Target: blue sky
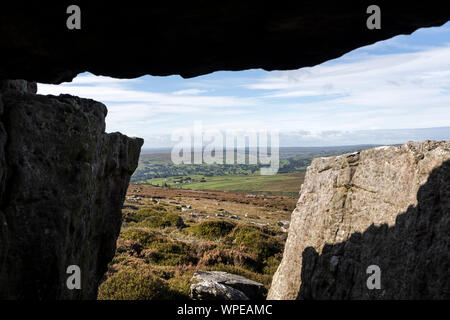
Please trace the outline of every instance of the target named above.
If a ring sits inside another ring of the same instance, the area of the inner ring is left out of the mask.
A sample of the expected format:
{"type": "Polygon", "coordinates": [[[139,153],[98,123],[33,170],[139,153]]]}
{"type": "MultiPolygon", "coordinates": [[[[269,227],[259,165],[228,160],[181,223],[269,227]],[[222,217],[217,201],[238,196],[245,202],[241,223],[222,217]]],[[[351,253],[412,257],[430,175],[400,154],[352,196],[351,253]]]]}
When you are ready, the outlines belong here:
{"type": "Polygon", "coordinates": [[[201,121],[205,129],[257,129],[279,130],[281,146],[319,146],[365,144],[384,144],[403,143],[409,140],[438,139],[450,139],[450,22],[441,27],[421,29],[408,36],[400,36],[355,50],[339,58],[314,67],[288,71],[275,71],[251,70],[236,72],[218,72],[190,79],[184,79],[178,76],[160,77],[149,76],[128,80],[94,76],[88,73],[80,74],[73,82],[56,85],[38,84],[38,94],[55,94],[66,93],[101,101],[108,107],[107,132],[119,131],[130,136],[144,137],[146,148],[171,146],[170,135],[173,130],[193,127],[195,121],[201,121]]]}

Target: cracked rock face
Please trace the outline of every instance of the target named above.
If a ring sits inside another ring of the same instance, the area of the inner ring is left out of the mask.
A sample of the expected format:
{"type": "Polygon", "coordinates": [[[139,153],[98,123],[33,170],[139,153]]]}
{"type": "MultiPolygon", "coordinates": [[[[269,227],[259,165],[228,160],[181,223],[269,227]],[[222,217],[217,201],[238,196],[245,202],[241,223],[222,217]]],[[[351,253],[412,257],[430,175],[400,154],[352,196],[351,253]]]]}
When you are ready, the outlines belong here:
{"type": "Polygon", "coordinates": [[[115,244],[121,226],[121,208],[130,176],[136,168],[142,143],[142,139],[130,138],[118,133],[105,134],[106,107],[99,102],[67,95],[55,96],[36,95],[36,85],[17,80],[0,82],[0,299],[95,299],[98,284],[114,254],[115,244]],[[66,270],[69,265],[78,265],[81,271],[81,290],[68,290],[66,283],[67,277],[66,270]]]}
{"type": "Polygon", "coordinates": [[[358,153],[334,157],[314,159],[307,172],[298,203],[294,211],[282,261],[274,277],[268,299],[439,299],[450,299],[450,142],[425,141],[420,143],[408,143],[400,147],[391,146],[372,149],[358,153]],[[381,270],[381,290],[369,290],[366,284],[369,275],[366,271],[369,265],[378,265],[381,270]]]}

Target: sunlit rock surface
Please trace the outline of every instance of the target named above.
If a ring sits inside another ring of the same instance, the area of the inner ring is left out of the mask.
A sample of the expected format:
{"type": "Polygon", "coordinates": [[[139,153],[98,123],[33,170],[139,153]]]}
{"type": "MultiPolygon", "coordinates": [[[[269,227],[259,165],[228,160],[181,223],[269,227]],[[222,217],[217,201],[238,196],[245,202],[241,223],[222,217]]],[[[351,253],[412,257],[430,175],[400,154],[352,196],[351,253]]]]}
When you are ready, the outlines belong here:
{"type": "Polygon", "coordinates": [[[343,156],[315,159],[308,169],[297,206],[293,213],[283,259],[274,277],[268,299],[437,299],[450,298],[450,142],[425,141],[420,143],[408,143],[402,146],[381,147],[343,156]],[[369,265],[378,265],[381,270],[381,290],[369,290],[366,284],[369,275],[366,271],[369,265]]]}

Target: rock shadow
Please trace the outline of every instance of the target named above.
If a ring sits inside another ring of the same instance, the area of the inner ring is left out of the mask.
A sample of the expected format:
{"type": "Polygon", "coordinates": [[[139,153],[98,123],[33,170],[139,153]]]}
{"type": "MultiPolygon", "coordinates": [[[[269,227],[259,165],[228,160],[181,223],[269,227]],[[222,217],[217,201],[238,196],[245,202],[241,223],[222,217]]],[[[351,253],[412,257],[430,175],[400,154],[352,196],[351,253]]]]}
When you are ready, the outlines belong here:
{"type": "Polygon", "coordinates": [[[301,286],[297,299],[450,299],[450,161],[446,161],[431,172],[426,183],[421,186],[417,194],[418,203],[397,216],[395,225],[389,227],[386,223],[378,226],[372,225],[363,232],[352,234],[348,240],[340,243],[325,245],[321,254],[311,247],[304,249],[301,276],[301,286]],[[369,290],[366,282],[372,274],[366,272],[369,265],[378,265],[381,271],[381,288],[369,290]]]}

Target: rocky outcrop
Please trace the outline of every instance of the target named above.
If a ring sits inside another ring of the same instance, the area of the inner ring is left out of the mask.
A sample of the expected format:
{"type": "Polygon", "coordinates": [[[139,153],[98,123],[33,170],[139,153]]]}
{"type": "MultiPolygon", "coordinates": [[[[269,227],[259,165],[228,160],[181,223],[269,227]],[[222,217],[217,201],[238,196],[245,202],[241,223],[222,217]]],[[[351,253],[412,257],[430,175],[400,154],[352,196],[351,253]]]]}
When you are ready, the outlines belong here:
{"type": "Polygon", "coordinates": [[[94,74],[125,78],[132,78],[147,74],[156,75],[180,74],[184,77],[191,77],[220,70],[239,70],[257,68],[269,70],[296,69],[306,66],[312,66],[340,56],[354,49],[401,34],[409,34],[421,27],[438,26],[450,20],[450,2],[436,0],[420,1],[397,0],[321,1],[242,1],[238,0],[218,1],[192,1],[175,3],[148,1],[127,1],[127,5],[116,5],[106,1],[85,1],[79,5],[81,10],[81,30],[69,30],[66,26],[66,21],[70,15],[66,13],[68,6],[77,3],[62,0],[58,2],[44,0],[35,2],[5,1],[0,12],[0,51],[4,62],[0,66],[0,79],[26,79],[32,81],[57,83],[70,80],[80,72],[89,71],[94,74]],[[367,8],[376,3],[381,9],[381,30],[369,30],[366,26],[367,8]]]}
{"type": "Polygon", "coordinates": [[[121,223],[121,209],[130,177],[137,165],[142,140],[129,138],[118,133],[105,134],[106,107],[101,103],[68,95],[54,96],[35,95],[37,85],[21,81],[2,81],[0,88],[0,299],[95,299],[98,284],[114,254],[116,241],[121,223]],[[66,272],[68,265],[78,265],[81,271],[81,290],[69,290],[65,283],[69,276],[66,272]]]}
{"type": "Polygon", "coordinates": [[[427,141],[420,143],[408,143],[400,147],[381,147],[357,153],[335,157],[315,159],[308,169],[297,206],[294,211],[282,261],[274,277],[268,299],[450,299],[450,142],[427,141]],[[367,268],[372,265],[379,266],[381,273],[381,288],[370,290],[367,285],[367,268]]]}
{"type": "Polygon", "coordinates": [[[194,275],[191,281],[198,282],[191,285],[191,297],[196,300],[238,300],[261,299],[264,297],[265,291],[263,284],[247,279],[241,276],[218,271],[197,271],[194,275]]]}

